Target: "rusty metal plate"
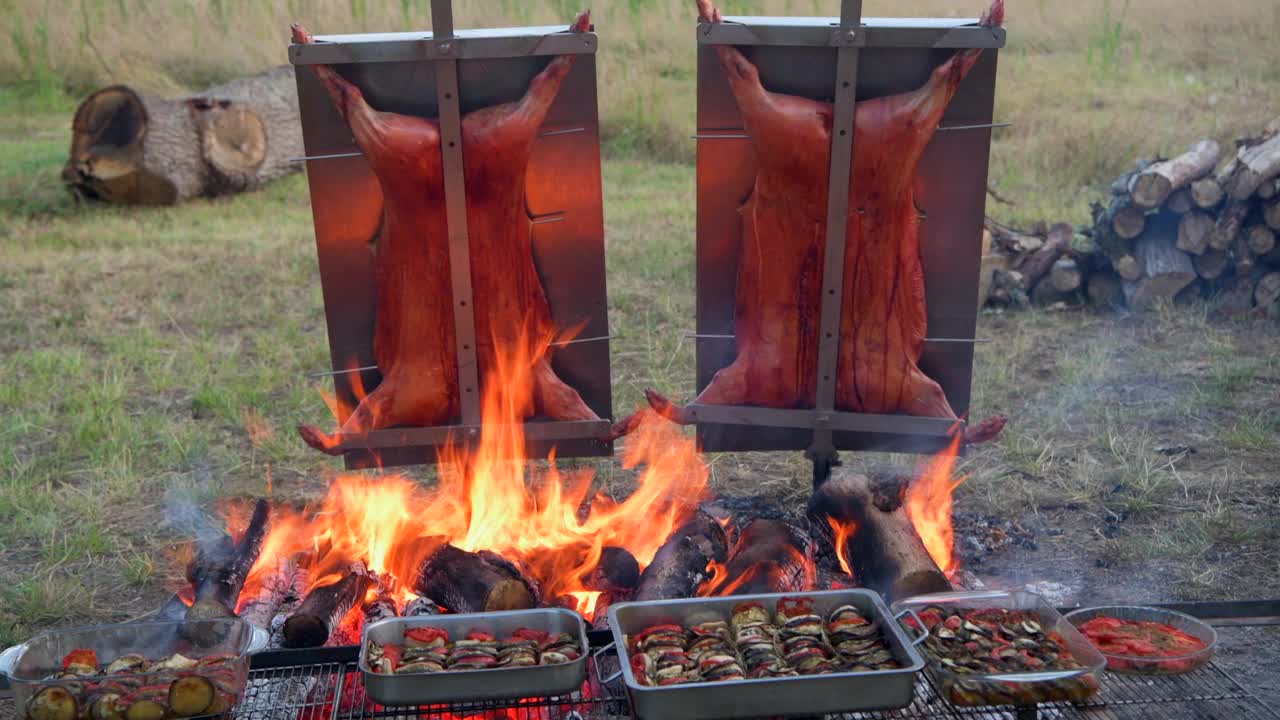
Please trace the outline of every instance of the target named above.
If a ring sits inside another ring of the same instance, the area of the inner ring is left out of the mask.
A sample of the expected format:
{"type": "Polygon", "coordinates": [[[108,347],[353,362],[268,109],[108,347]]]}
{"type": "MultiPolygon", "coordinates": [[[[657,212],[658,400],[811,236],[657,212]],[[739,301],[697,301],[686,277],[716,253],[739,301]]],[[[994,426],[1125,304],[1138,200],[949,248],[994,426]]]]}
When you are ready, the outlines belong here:
{"type": "MultiPolygon", "coordinates": [[[[608,331],[595,57],[581,54],[564,83],[540,133],[528,169],[527,207],[538,222],[533,227],[534,259],[558,328],[580,328],[577,338],[606,338],[608,331]]],[[[308,157],[357,153],[354,157],[308,160],[307,168],[332,365],[334,371],[376,365],[372,352],[375,307],[372,242],[380,222],[382,198],[377,181],[320,84],[306,67],[296,68],[305,149],[308,157]]],[[[435,75],[431,61],[359,63],[335,66],[338,71],[361,88],[372,106],[381,110],[426,116],[436,115],[435,75]]],[[[521,98],[531,80],[551,59],[547,56],[464,59],[457,62],[462,112],[521,98]]],[[[558,375],[581,394],[584,401],[602,418],[612,417],[608,340],[568,344],[554,351],[553,365],[558,375]]],[[[543,428],[528,441],[528,456],[544,458],[553,445],[561,457],[611,455],[612,443],[595,438],[559,439],[564,433],[543,428]]],[[[434,462],[434,449],[425,446],[379,448],[376,459],[367,451],[346,452],[347,467],[369,467],[379,459],[384,466],[434,462]]],[[[335,391],[345,407],[355,406],[357,381],[367,392],[381,380],[376,370],[334,375],[335,391]]],[[[597,435],[598,424],[575,423],[580,432],[597,435]]],[[[437,438],[437,433],[403,433],[404,438],[437,438]]],[[[536,418],[530,424],[549,424],[536,418]]]]}
{"type": "MultiPolygon", "coordinates": [[[[973,339],[977,320],[977,295],[991,128],[982,128],[937,132],[924,154],[916,181],[916,203],[925,214],[920,231],[930,338],[973,339]]],[[[698,45],[698,135],[721,134],[739,137],[699,140],[697,156],[697,334],[732,337],[737,268],[743,226],[738,211],[754,185],[756,161],[750,139],[741,138],[743,123],[722,67],[710,44],[698,45]]],[[[771,44],[739,48],[758,66],[764,87],[772,91],[831,101],[835,84],[836,48],[771,44]]],[[[863,100],[914,90],[925,83],[931,71],[955,53],[951,48],[865,46],[860,49],[856,96],[863,100]]],[[[946,444],[948,423],[895,416],[864,416],[831,423],[836,449],[932,452],[946,444]],[[838,430],[842,427],[880,427],[880,432],[838,430]]],[[[811,430],[768,425],[768,412],[746,424],[699,423],[698,434],[705,451],[800,450],[810,446],[814,434],[811,430]]],[[[942,386],[956,414],[964,416],[969,406],[973,360],[971,342],[927,343],[919,367],[942,386]]],[[[957,92],[942,121],[942,127],[991,124],[998,51],[986,50],[957,92]]],[[[736,352],[733,338],[702,337],[697,344],[697,389],[703,390],[717,371],[731,363],[736,352]]],[[[754,408],[741,407],[737,416],[754,408]]]]}

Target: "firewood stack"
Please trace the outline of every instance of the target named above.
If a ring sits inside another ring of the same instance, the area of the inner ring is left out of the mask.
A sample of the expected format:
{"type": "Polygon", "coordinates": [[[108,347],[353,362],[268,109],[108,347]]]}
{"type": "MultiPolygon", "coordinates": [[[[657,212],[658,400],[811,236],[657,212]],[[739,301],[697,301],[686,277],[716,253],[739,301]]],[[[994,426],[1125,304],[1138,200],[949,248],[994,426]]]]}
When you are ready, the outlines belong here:
{"type": "Polygon", "coordinates": [[[1196,142],[1183,154],[1167,160],[1141,161],[1110,185],[1110,200],[1093,204],[1093,225],[1076,231],[1064,224],[1019,231],[989,219],[985,225],[994,251],[1005,257],[990,282],[986,303],[1001,306],[1089,303],[1098,308],[1143,310],[1164,302],[1208,298],[1222,315],[1280,313],[1280,150],[1280,117],[1259,136],[1238,141],[1235,156],[1220,165],[1221,149],[1213,139],[1196,142]]]}

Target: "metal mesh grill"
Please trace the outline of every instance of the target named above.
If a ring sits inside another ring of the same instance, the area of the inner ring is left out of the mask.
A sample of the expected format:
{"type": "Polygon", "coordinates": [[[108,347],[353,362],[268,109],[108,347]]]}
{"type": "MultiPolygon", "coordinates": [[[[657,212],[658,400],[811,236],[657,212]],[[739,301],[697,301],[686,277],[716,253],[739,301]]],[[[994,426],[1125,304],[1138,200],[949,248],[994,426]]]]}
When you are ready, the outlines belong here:
{"type": "MultiPolygon", "coordinates": [[[[279,668],[253,672],[245,700],[238,709],[236,720],[367,720],[386,718],[394,720],[593,720],[631,717],[624,690],[618,681],[602,687],[592,670],[585,688],[568,696],[500,701],[471,702],[409,708],[380,706],[368,699],[354,664],[343,663],[279,668]]],[[[1083,705],[1048,704],[1033,708],[956,708],[942,700],[924,675],[917,684],[916,699],[910,707],[896,711],[840,715],[838,720],[872,720],[876,718],[974,720],[1022,720],[1035,717],[1044,720],[1235,720],[1241,718],[1280,718],[1217,667],[1210,665],[1187,675],[1154,678],[1105,674],[1100,694],[1083,705]]],[[[616,658],[605,658],[601,670],[606,674],[616,667],[616,658]]]]}

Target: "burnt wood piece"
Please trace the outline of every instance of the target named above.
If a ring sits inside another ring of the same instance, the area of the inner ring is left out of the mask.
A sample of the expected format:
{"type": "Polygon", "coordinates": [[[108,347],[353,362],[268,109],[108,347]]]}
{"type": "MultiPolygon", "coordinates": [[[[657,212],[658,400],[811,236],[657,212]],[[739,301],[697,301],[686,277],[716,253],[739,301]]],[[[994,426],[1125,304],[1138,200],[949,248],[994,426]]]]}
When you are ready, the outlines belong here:
{"type": "Polygon", "coordinates": [[[891,600],[922,594],[949,591],[953,587],[946,576],[929,555],[907,514],[903,501],[908,479],[900,476],[883,476],[874,480],[866,475],[840,471],[813,492],[808,508],[813,527],[827,527],[826,518],[832,518],[845,525],[853,524],[856,529],[848,537],[845,557],[849,558],[856,578],[861,585],[881,593],[891,600]]]}
{"type": "Polygon", "coordinates": [[[483,551],[472,553],[445,543],[424,561],[414,589],[420,594],[438,602],[451,613],[467,613],[535,608],[538,598],[535,586],[513,563],[491,552],[483,551]]]}
{"type": "MultiPolygon", "coordinates": [[[[383,219],[375,259],[376,286],[373,354],[383,379],[346,418],[338,434],[328,434],[312,426],[297,428],[307,445],[330,454],[339,454],[340,434],[359,434],[396,425],[429,426],[445,424],[460,412],[461,403],[446,216],[440,127],[437,120],[377,111],[367,104],[360,90],[327,65],[311,65],[380,182],[383,198],[383,219]]],[[[554,373],[548,343],[557,332],[533,258],[532,225],[526,202],[526,175],[537,133],[576,59],[573,55],[557,56],[535,77],[521,100],[476,110],[461,118],[478,376],[483,380],[496,371],[498,353],[518,348],[533,361],[531,401],[518,409],[523,417],[542,415],[558,420],[599,420],[578,394],[554,373]]],[[[292,31],[296,43],[311,43],[313,38],[297,24],[292,31]]],[[[586,12],[568,30],[584,33],[590,24],[586,12]]]]}
{"type": "Polygon", "coordinates": [[[675,531],[659,549],[640,577],[634,600],[639,601],[695,597],[698,589],[709,577],[707,569],[711,562],[723,564],[728,556],[728,540],[720,523],[700,510],[692,519],[675,531]]]}
{"type": "Polygon", "coordinates": [[[339,581],[312,589],[298,607],[286,620],[283,626],[283,646],[288,648],[322,647],[349,612],[358,605],[374,582],[363,567],[353,567],[339,581]]]}
{"type": "Polygon", "coordinates": [[[234,616],[240,593],[248,574],[257,560],[268,528],[270,507],[265,499],[258,499],[239,543],[234,543],[226,535],[211,546],[198,547],[195,556],[187,568],[187,577],[194,590],[194,602],[185,614],[184,631],[204,636],[210,626],[193,624],[200,621],[234,616]]]}
{"type": "Polygon", "coordinates": [[[754,519],[741,530],[721,572],[700,590],[700,594],[716,596],[808,591],[816,588],[816,573],[813,555],[813,543],[806,532],[783,521],[767,519],[754,519]]]}
{"type": "Polygon", "coordinates": [[[250,595],[242,596],[238,613],[241,618],[257,627],[268,630],[272,619],[280,610],[294,593],[294,584],[298,573],[303,572],[294,558],[278,558],[273,567],[260,573],[255,591],[250,595]]]}
{"type": "Polygon", "coordinates": [[[389,578],[384,575],[375,575],[374,580],[374,594],[370,597],[367,591],[362,607],[363,620],[366,626],[372,623],[387,619],[398,617],[396,602],[392,594],[389,578]]]}
{"type": "Polygon", "coordinates": [[[441,614],[441,609],[435,602],[428,598],[422,596],[418,596],[407,602],[403,610],[402,617],[428,616],[441,614]]]}
{"type": "Polygon", "coordinates": [[[224,195],[253,189],[265,182],[300,170],[302,166],[289,160],[304,154],[294,72],[291,66],[283,66],[260,74],[236,79],[189,97],[169,99],[155,98],[126,85],[113,85],[90,94],[78,107],[73,120],[71,152],[61,177],[78,195],[115,203],[169,205],[196,196],[224,195]]]}
{"type": "MultiPolygon", "coordinates": [[[[755,64],[731,45],[714,45],[759,162],[754,187],[741,209],[743,224],[735,294],[736,358],[718,372],[696,399],[696,403],[808,409],[815,406],[823,264],[826,240],[833,108],[832,103],[766,90],[755,64]]],[[[841,411],[955,418],[954,412],[938,383],[919,368],[927,326],[918,212],[914,204],[913,181],[919,163],[951,99],[983,50],[964,48],[942,63],[918,90],[859,102],[854,125],[855,148],[848,201],[849,206],[834,404],[841,411]]],[[[686,409],[651,391],[647,395],[654,409],[676,422],[690,422],[686,409]]],[[[981,20],[983,26],[1000,26],[1005,2],[996,0],[981,20]]],[[[702,20],[715,23],[722,18],[709,1],[701,0],[699,10],[702,20]]]]}
{"type": "Polygon", "coordinates": [[[1131,199],[1138,208],[1155,209],[1165,202],[1173,191],[1186,187],[1193,181],[1211,173],[1217,164],[1220,154],[1218,142],[1211,140],[1203,140],[1196,143],[1185,153],[1174,158],[1153,164],[1135,177],[1130,190],[1131,199]]]}
{"type": "Polygon", "coordinates": [[[635,557],[625,548],[613,546],[602,547],[600,560],[588,583],[589,587],[594,590],[621,592],[633,591],[639,583],[640,569],[635,557]]]}
{"type": "Polygon", "coordinates": [[[1205,210],[1215,209],[1222,201],[1225,195],[1219,182],[1214,177],[1206,177],[1195,181],[1190,185],[1190,190],[1193,201],[1198,208],[1205,210]]]}

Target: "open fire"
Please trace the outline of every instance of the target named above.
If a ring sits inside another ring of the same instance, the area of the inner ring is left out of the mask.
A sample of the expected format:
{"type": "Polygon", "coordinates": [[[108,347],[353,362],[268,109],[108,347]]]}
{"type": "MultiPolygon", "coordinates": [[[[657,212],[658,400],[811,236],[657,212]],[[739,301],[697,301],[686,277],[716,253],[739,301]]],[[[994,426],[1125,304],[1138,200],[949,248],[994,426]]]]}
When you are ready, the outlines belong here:
{"type": "MultiPolygon", "coordinates": [[[[322,500],[301,510],[280,504],[268,510],[233,507],[225,515],[232,535],[261,534],[252,544],[237,538],[234,546],[261,544],[254,560],[238,595],[225,603],[269,626],[277,610],[292,611],[284,644],[303,645],[354,639],[362,623],[389,616],[444,611],[461,612],[549,605],[573,608],[591,620],[617,599],[807,590],[819,587],[814,540],[831,540],[845,576],[838,584],[893,585],[897,576],[918,568],[885,568],[855,556],[878,551],[854,540],[874,534],[880,521],[857,503],[810,514],[815,533],[780,520],[711,518],[700,509],[708,497],[709,470],[690,435],[650,410],[643,411],[623,450],[623,466],[638,471],[634,492],[621,501],[596,490],[591,469],[559,469],[553,452],[545,465],[526,462],[522,423],[532,403],[530,375],[549,342],[517,343],[500,354],[484,386],[482,431],[476,445],[450,444],[442,451],[437,484],[429,486],[392,472],[340,475],[322,500]],[[259,605],[273,600],[276,605],[263,617],[259,605]],[[281,603],[281,596],[292,594],[294,604],[281,603]]],[[[951,477],[960,439],[924,465],[914,481],[899,486],[900,511],[910,522],[910,538],[934,574],[952,576],[958,567],[952,550],[951,495],[959,482],[951,477]]],[[[199,588],[201,571],[195,567],[187,576],[199,588]]],[[[339,419],[344,409],[331,405],[339,419]]]]}

